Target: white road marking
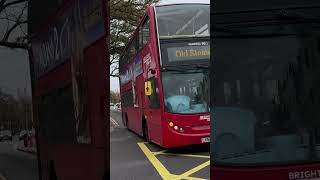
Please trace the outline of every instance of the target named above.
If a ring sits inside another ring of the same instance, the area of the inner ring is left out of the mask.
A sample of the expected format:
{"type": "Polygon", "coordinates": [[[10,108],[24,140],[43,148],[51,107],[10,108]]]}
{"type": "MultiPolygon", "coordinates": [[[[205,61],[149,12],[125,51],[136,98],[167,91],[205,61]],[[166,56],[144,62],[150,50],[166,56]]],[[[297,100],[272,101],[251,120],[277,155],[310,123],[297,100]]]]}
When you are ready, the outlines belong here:
{"type": "Polygon", "coordinates": [[[0,180],[7,180],[4,176],[0,174],[0,180]]]}
{"type": "Polygon", "coordinates": [[[117,127],[121,127],[120,126],[111,116],[110,118],[111,122],[117,127]]]}

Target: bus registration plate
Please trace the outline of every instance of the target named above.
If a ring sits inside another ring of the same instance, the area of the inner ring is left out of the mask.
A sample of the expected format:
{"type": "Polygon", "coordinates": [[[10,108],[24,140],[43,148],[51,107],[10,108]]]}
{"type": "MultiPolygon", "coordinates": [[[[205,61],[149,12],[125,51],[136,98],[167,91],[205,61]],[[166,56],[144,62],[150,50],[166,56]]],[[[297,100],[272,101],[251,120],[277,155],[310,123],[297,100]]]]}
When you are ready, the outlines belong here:
{"type": "Polygon", "coordinates": [[[210,137],[203,137],[205,138],[201,138],[201,142],[204,143],[209,143],[210,141],[210,137]]]}

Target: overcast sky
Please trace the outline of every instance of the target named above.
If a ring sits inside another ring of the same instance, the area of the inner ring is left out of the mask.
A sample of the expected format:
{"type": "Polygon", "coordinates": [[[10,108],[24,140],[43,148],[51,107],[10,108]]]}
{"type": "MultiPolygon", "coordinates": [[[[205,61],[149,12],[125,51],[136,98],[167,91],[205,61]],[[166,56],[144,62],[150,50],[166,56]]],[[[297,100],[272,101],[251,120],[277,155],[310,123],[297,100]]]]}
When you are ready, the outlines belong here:
{"type": "MultiPolygon", "coordinates": [[[[31,86],[29,66],[28,55],[26,51],[20,50],[12,50],[8,49],[0,48],[0,88],[6,92],[17,96],[17,92],[23,93],[25,87],[27,96],[31,97],[31,86]]],[[[110,77],[110,90],[119,92],[119,79],[114,77],[110,77]]]]}
{"type": "Polygon", "coordinates": [[[110,90],[119,92],[120,91],[119,86],[119,78],[111,77],[110,78],[110,90]]]}
{"type": "Polygon", "coordinates": [[[26,51],[20,50],[12,50],[8,49],[0,48],[0,88],[7,93],[9,93],[15,96],[17,96],[17,92],[23,93],[25,87],[27,94],[27,96],[31,97],[31,88],[30,73],[29,68],[28,55],[26,51]]]}
{"type": "MultiPolygon", "coordinates": [[[[25,87],[26,89],[27,96],[31,96],[31,86],[29,66],[28,57],[26,52],[21,50],[13,50],[0,48],[0,88],[6,92],[17,96],[17,92],[23,93],[25,87]]],[[[110,77],[110,90],[119,92],[119,79],[114,77],[110,77]]]]}
{"type": "MultiPolygon", "coordinates": [[[[28,96],[31,96],[31,86],[29,66],[28,57],[26,52],[21,50],[0,49],[0,88],[4,90],[6,92],[12,94],[16,96],[19,89],[20,93],[23,93],[25,87],[28,96]]],[[[120,91],[119,88],[119,79],[114,77],[110,77],[110,89],[113,91],[120,91]]]]}

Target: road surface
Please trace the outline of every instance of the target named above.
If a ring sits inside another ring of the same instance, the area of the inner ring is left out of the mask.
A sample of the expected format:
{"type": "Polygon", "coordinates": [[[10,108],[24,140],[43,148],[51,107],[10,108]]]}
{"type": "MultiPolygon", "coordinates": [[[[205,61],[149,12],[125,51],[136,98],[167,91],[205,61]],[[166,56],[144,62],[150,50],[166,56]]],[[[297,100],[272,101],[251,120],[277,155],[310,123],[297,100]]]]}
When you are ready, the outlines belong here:
{"type": "Polygon", "coordinates": [[[30,154],[18,151],[16,148],[17,144],[17,142],[11,143],[13,142],[0,142],[0,180],[37,180],[38,178],[38,174],[37,159],[35,155],[30,154]]]}
{"type": "Polygon", "coordinates": [[[193,146],[169,150],[164,149],[154,144],[145,143],[143,138],[128,130],[123,125],[121,118],[121,111],[111,110],[110,113],[110,150],[111,180],[159,180],[163,179],[167,180],[176,179],[191,179],[204,180],[210,178],[209,166],[210,160],[209,153],[210,149],[209,145],[193,146]]]}

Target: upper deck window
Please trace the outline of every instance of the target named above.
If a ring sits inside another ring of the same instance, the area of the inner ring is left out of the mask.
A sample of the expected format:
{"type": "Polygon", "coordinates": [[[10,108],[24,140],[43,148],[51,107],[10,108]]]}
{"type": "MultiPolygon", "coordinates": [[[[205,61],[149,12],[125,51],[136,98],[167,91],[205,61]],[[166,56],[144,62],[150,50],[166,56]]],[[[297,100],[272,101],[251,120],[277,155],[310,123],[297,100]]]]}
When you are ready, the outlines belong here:
{"type": "Polygon", "coordinates": [[[179,5],[174,5],[162,6],[156,7],[157,22],[158,26],[158,31],[160,38],[180,36],[204,35],[209,35],[210,19],[209,20],[210,12],[209,5],[203,4],[183,4],[179,5]]]}

